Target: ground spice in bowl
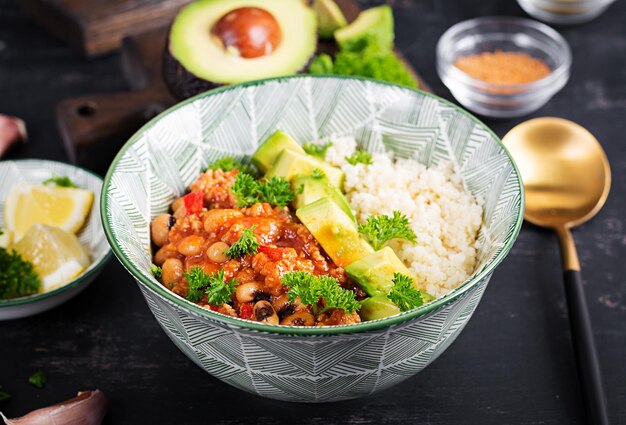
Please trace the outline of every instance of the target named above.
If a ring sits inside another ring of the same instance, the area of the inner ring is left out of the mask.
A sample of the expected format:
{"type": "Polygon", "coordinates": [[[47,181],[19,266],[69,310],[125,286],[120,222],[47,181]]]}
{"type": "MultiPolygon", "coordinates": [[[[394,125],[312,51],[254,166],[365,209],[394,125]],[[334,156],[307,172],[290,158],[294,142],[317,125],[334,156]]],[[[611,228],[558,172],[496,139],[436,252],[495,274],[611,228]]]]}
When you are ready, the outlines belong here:
{"type": "Polygon", "coordinates": [[[484,52],[457,58],[454,64],[456,67],[474,79],[493,84],[500,84],[504,85],[521,84],[529,83],[545,77],[550,74],[551,70],[545,62],[522,52],[510,52],[499,50],[493,52],[484,52]]]}

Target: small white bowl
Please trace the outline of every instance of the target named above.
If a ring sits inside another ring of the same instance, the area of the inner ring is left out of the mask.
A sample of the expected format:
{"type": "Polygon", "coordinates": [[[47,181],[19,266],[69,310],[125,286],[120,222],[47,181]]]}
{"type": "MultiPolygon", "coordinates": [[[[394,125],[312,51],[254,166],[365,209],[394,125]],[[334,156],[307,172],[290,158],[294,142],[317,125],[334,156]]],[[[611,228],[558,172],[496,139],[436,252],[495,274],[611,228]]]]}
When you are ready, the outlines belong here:
{"type": "Polygon", "coordinates": [[[31,316],[46,311],[63,303],[75,296],[84,289],[92,282],[111,256],[111,251],[104,234],[98,208],[100,201],[100,196],[102,185],[102,179],[98,176],[81,168],[67,164],[44,160],[20,160],[16,161],[0,161],[0,228],[4,222],[4,202],[12,186],[19,183],[39,184],[54,175],[67,176],[80,187],[94,192],[94,201],[88,218],[85,225],[78,235],[80,241],[90,255],[92,262],[88,269],[72,281],[52,291],[8,300],[0,300],[0,320],[8,320],[31,316]]]}
{"type": "Polygon", "coordinates": [[[588,22],[596,18],[604,12],[616,0],[582,0],[574,1],[552,0],[518,0],[518,4],[531,16],[542,21],[558,25],[573,25],[588,22]]]}
{"type": "Polygon", "coordinates": [[[532,113],[544,105],[559,91],[565,86],[569,78],[572,58],[570,47],[562,36],[547,25],[526,18],[492,16],[473,19],[458,23],[447,30],[441,37],[437,46],[437,70],[441,79],[453,95],[463,106],[481,115],[494,118],[507,118],[523,116],[532,113]],[[520,84],[494,84],[474,79],[455,66],[455,61],[460,57],[498,50],[526,53],[545,62],[552,69],[550,74],[536,81],[520,84]]]}

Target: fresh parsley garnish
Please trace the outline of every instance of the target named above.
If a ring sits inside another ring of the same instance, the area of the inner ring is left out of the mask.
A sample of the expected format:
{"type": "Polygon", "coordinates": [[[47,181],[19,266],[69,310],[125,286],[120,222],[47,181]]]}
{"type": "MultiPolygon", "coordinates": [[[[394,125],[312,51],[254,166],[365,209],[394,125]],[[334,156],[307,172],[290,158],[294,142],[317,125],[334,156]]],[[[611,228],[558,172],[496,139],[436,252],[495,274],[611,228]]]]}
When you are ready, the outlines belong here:
{"type": "Polygon", "coordinates": [[[43,373],[42,371],[37,371],[29,377],[28,382],[34,386],[38,388],[43,388],[43,387],[47,381],[47,379],[43,373]]]}
{"type": "Polygon", "coordinates": [[[8,400],[12,398],[12,396],[11,394],[7,392],[2,390],[2,386],[0,386],[0,402],[8,400]]]}
{"type": "Polygon", "coordinates": [[[48,179],[43,182],[44,185],[53,184],[59,187],[73,188],[77,188],[78,187],[69,177],[65,176],[59,176],[53,175],[52,177],[48,179]]]}
{"type": "Polygon", "coordinates": [[[213,305],[221,305],[231,301],[231,295],[233,294],[238,283],[234,278],[227,281],[224,280],[224,270],[221,270],[211,275],[206,274],[200,267],[193,267],[189,272],[185,272],[185,277],[188,283],[189,289],[186,299],[193,302],[199,302],[206,293],[207,297],[207,303],[213,305]]]}
{"type": "Polygon", "coordinates": [[[317,168],[316,168],[312,170],[311,176],[315,179],[322,179],[326,177],[326,174],[321,170],[317,168]]]}
{"type": "Polygon", "coordinates": [[[30,262],[23,260],[19,254],[13,251],[10,252],[4,248],[0,248],[0,299],[10,299],[35,294],[40,290],[41,281],[33,266],[30,262]]]}
{"type": "Polygon", "coordinates": [[[224,254],[231,258],[239,258],[244,256],[248,254],[253,254],[257,252],[259,245],[254,234],[254,230],[256,226],[252,226],[251,228],[245,229],[239,239],[224,252],[224,254]]]}
{"type": "Polygon", "coordinates": [[[373,163],[372,159],[372,155],[367,151],[357,150],[350,157],[346,156],[345,159],[349,164],[354,165],[358,163],[369,165],[373,163]]]}
{"type": "Polygon", "coordinates": [[[387,297],[404,312],[418,307],[422,305],[426,302],[425,294],[413,287],[413,280],[411,277],[395,272],[392,280],[393,286],[387,297]]]}
{"type": "Polygon", "coordinates": [[[392,217],[384,215],[374,215],[368,217],[366,223],[358,225],[358,230],[368,241],[376,250],[382,249],[389,240],[396,239],[405,239],[411,242],[416,242],[416,235],[409,225],[409,221],[407,217],[396,210],[392,217]]]}
{"type": "Polygon", "coordinates": [[[233,185],[231,188],[232,193],[236,195],[239,207],[246,207],[260,202],[264,202],[283,207],[293,200],[294,194],[289,183],[283,177],[275,177],[262,181],[257,180],[248,174],[240,173],[236,177],[233,185]]]}
{"type": "Polygon", "coordinates": [[[244,173],[252,175],[256,174],[254,170],[250,166],[246,165],[235,159],[232,157],[228,156],[217,160],[210,165],[208,169],[215,170],[220,169],[227,172],[232,170],[236,169],[240,171],[240,173],[244,173]]]}
{"type": "Polygon", "coordinates": [[[259,190],[262,201],[272,205],[285,206],[294,199],[294,193],[291,189],[291,184],[281,177],[272,177],[263,182],[259,182],[259,190]]]}
{"type": "Polygon", "coordinates": [[[328,142],[321,145],[312,143],[308,143],[303,145],[302,147],[307,154],[317,157],[324,160],[327,150],[334,144],[332,142],[328,142]]]}
{"type": "Polygon", "coordinates": [[[298,296],[301,302],[306,305],[311,305],[315,315],[320,314],[330,309],[335,308],[342,309],[350,313],[359,309],[360,303],[356,300],[354,292],[341,287],[336,279],[330,276],[315,276],[310,273],[303,271],[295,271],[284,274],[280,282],[289,288],[287,295],[288,300],[293,303],[298,296]],[[323,300],[324,307],[320,309],[318,305],[320,298],[323,300]]]}
{"type": "Polygon", "coordinates": [[[162,268],[154,264],[151,264],[151,271],[154,276],[157,280],[160,280],[162,276],[162,268]]]}
{"type": "Polygon", "coordinates": [[[251,175],[243,173],[238,173],[231,188],[231,192],[237,197],[237,202],[239,207],[244,207],[252,205],[261,201],[259,191],[259,182],[251,175]]]}
{"type": "Polygon", "coordinates": [[[4,233],[4,232],[2,228],[0,228],[0,236],[5,234],[4,233]]]}

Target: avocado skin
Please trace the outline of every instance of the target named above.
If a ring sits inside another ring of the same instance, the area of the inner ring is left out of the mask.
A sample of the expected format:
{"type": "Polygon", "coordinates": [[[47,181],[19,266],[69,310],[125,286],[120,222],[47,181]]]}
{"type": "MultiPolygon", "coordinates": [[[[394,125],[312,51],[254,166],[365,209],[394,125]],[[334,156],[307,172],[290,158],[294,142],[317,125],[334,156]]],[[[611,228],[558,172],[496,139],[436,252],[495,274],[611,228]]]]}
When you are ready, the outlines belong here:
{"type": "Polygon", "coordinates": [[[171,94],[178,100],[184,100],[200,93],[220,87],[222,84],[216,83],[199,78],[187,70],[169,51],[169,36],[163,56],[162,72],[165,84],[171,94]]]}
{"type": "MultiPolygon", "coordinates": [[[[168,48],[169,42],[169,37],[163,56],[162,73],[165,84],[168,90],[176,100],[181,101],[210,90],[227,85],[202,79],[187,70],[171,53],[168,48]]],[[[317,53],[314,53],[305,65],[297,74],[307,73],[309,64],[317,53]]],[[[333,51],[337,49],[327,45],[323,50],[328,51],[333,51]]],[[[324,44],[331,44],[329,41],[324,44]]]]}

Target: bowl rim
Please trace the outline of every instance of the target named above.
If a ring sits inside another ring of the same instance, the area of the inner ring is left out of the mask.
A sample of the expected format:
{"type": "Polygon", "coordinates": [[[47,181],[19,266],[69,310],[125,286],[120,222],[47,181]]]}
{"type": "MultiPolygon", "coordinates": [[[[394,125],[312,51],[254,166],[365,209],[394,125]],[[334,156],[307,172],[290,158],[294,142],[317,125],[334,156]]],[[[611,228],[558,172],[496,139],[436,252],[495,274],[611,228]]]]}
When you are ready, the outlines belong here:
{"type": "Polygon", "coordinates": [[[436,59],[439,76],[446,75],[471,89],[486,93],[491,97],[510,98],[547,89],[555,89],[554,84],[564,78],[569,78],[572,62],[572,55],[571,48],[565,38],[553,28],[539,21],[523,17],[493,15],[469,19],[454,24],[443,33],[436,44],[436,59]],[[539,31],[561,47],[562,62],[547,75],[535,81],[525,83],[507,84],[499,84],[486,82],[475,78],[457,68],[453,62],[447,60],[446,48],[451,43],[451,39],[456,36],[465,37],[461,34],[469,29],[478,28],[483,25],[494,24],[494,23],[515,25],[539,31]],[[512,90],[512,94],[494,92],[494,90],[512,90]]]}
{"type": "MultiPolygon", "coordinates": [[[[107,263],[113,254],[110,243],[108,249],[97,261],[91,263],[87,271],[81,274],[69,282],[51,291],[43,293],[39,293],[27,296],[10,299],[0,299],[0,309],[20,306],[44,300],[58,295],[80,285],[84,282],[94,278],[107,263]]],[[[89,170],[76,165],[63,162],[44,159],[34,159],[26,159],[4,160],[0,161],[0,165],[7,163],[19,163],[23,164],[28,163],[42,164],[47,163],[60,165],[81,170],[91,177],[101,182],[104,188],[104,182],[102,177],[89,170]]],[[[92,214],[99,214],[94,209],[100,207],[94,203],[92,207],[92,214]]],[[[99,224],[102,226],[102,219],[99,224]]]]}
{"type": "Polygon", "coordinates": [[[450,304],[475,287],[485,278],[504,260],[517,238],[522,226],[525,202],[524,189],[519,170],[511,155],[497,135],[488,127],[474,116],[460,107],[436,95],[404,86],[362,77],[334,75],[319,75],[301,74],[292,76],[275,77],[226,86],[200,93],[173,106],[160,113],[139,129],[123,146],[113,160],[105,176],[100,201],[100,213],[106,237],[115,255],[136,281],[140,283],[152,293],[173,306],[204,321],[211,321],[245,330],[277,335],[306,336],[325,336],[341,334],[353,334],[379,330],[424,316],[450,304]],[[203,308],[186,300],[170,291],[153,279],[148,278],[126,257],[114,238],[111,226],[107,216],[109,208],[109,197],[106,192],[110,186],[113,174],[126,151],[132,146],[151,128],[164,117],[200,99],[226,92],[276,82],[288,81],[308,78],[327,80],[357,80],[374,84],[398,88],[423,96],[431,97],[465,115],[491,135],[500,146],[512,165],[520,192],[520,207],[510,236],[500,252],[485,265],[480,272],[475,274],[444,296],[415,309],[385,318],[355,324],[317,327],[302,327],[279,325],[270,325],[228,316],[203,308]]]}

